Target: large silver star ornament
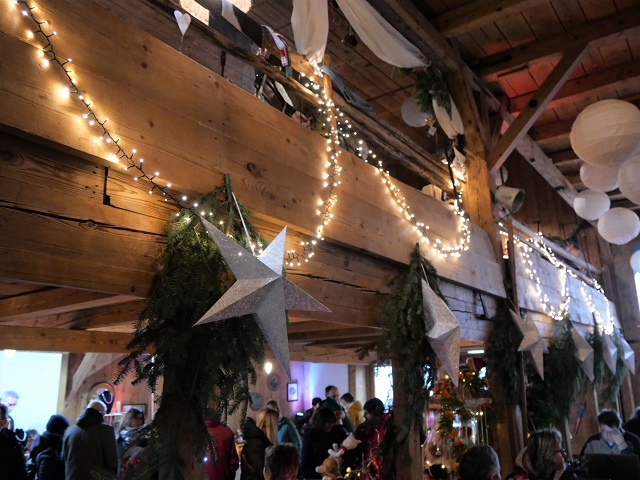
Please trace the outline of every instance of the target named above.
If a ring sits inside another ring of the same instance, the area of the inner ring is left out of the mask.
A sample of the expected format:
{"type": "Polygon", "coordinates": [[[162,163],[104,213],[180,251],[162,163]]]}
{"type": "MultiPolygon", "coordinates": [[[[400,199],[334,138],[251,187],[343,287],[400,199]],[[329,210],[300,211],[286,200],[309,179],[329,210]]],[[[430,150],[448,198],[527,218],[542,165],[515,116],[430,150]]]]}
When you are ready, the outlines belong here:
{"type": "Polygon", "coordinates": [[[635,375],[636,368],[635,365],[635,353],[625,338],[619,338],[623,349],[623,359],[625,363],[629,369],[632,375],[635,375]]]}
{"type": "Polygon", "coordinates": [[[458,386],[458,379],[460,356],[460,323],[445,303],[431,288],[427,281],[422,278],[422,296],[425,320],[425,324],[429,318],[433,319],[433,325],[427,333],[430,343],[437,357],[440,361],[444,369],[448,374],[455,386],[458,386]]]}
{"type": "Polygon", "coordinates": [[[549,353],[543,338],[533,320],[525,321],[519,314],[512,310],[510,312],[513,319],[524,336],[517,351],[529,351],[532,357],[534,367],[539,376],[544,380],[544,353],[549,353]]]}
{"type": "Polygon", "coordinates": [[[594,351],[591,346],[580,333],[574,323],[571,334],[575,349],[575,357],[578,361],[581,368],[592,383],[594,379],[594,351]]]}
{"type": "Polygon", "coordinates": [[[604,335],[603,354],[605,363],[609,368],[614,375],[616,374],[618,354],[618,350],[615,343],[610,335],[604,335]]]}
{"type": "Polygon", "coordinates": [[[198,321],[195,325],[199,325],[245,315],[252,314],[262,331],[278,362],[290,378],[290,363],[285,310],[297,310],[330,312],[329,309],[282,276],[286,226],[263,252],[259,257],[255,257],[249,252],[201,216],[201,221],[227,263],[237,280],[231,287],[198,321]]]}

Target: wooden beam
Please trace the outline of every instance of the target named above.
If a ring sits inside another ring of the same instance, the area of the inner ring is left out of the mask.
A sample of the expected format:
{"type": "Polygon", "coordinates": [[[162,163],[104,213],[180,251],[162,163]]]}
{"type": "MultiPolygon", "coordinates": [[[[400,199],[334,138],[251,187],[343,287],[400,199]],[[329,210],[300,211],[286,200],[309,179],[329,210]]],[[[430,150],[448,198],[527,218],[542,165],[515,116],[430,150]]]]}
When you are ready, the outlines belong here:
{"type": "Polygon", "coordinates": [[[497,172],[503,164],[545,109],[547,105],[554,97],[581,61],[586,52],[586,46],[582,45],[576,48],[566,51],[562,59],[545,80],[533,97],[504,134],[500,138],[491,152],[489,160],[489,167],[492,173],[497,172]]]}
{"type": "Polygon", "coordinates": [[[506,17],[518,14],[524,9],[535,5],[542,2],[540,0],[475,0],[443,13],[432,19],[433,25],[439,30],[441,34],[448,38],[455,37],[484,26],[506,17]]]}
{"type": "Polygon", "coordinates": [[[319,341],[328,340],[333,340],[337,342],[346,339],[360,339],[365,338],[370,340],[378,337],[381,333],[381,329],[353,328],[333,328],[329,330],[298,333],[289,333],[288,337],[290,343],[298,343],[311,342],[315,343],[319,341]]]}
{"type": "MultiPolygon", "coordinates": [[[[596,96],[623,88],[629,85],[635,85],[640,92],[640,62],[634,61],[620,65],[591,74],[567,81],[554,98],[547,106],[547,108],[552,108],[596,96]]],[[[532,100],[534,94],[525,94],[510,99],[510,112],[519,112],[525,108],[528,103],[532,100]]]]}
{"type": "Polygon", "coordinates": [[[575,120],[575,118],[567,120],[562,120],[535,126],[530,131],[530,137],[539,143],[544,144],[545,141],[552,141],[559,138],[564,137],[568,138],[573,124],[575,120]]]}
{"type": "Polygon", "coordinates": [[[17,296],[0,300],[0,323],[30,319],[43,316],[47,316],[117,304],[130,302],[137,298],[126,295],[115,295],[97,292],[57,288],[53,288],[45,291],[17,296]]]}
{"type": "Polygon", "coordinates": [[[632,8],[615,15],[594,21],[580,28],[571,29],[569,32],[519,47],[484,58],[480,63],[477,69],[479,75],[488,81],[496,81],[503,72],[514,71],[523,65],[536,60],[556,55],[563,51],[571,50],[587,43],[591,43],[593,47],[599,46],[615,35],[623,35],[625,31],[638,29],[640,25],[640,8],[632,8]]]}
{"type": "Polygon", "coordinates": [[[349,349],[342,350],[334,348],[315,346],[309,346],[289,345],[290,357],[292,361],[323,363],[335,363],[355,365],[370,365],[373,360],[375,360],[375,355],[370,355],[360,359],[357,353],[349,349]]]}
{"type": "Polygon", "coordinates": [[[53,352],[94,352],[117,353],[127,353],[126,346],[133,338],[132,334],[83,331],[52,328],[20,327],[0,326],[0,349],[8,349],[53,352]]]}
{"type": "Polygon", "coordinates": [[[77,393],[85,380],[92,375],[102,369],[123,358],[122,354],[118,353],[112,354],[91,352],[85,354],[81,362],[73,376],[71,388],[66,398],[67,402],[71,401],[72,397],[77,393]]]}

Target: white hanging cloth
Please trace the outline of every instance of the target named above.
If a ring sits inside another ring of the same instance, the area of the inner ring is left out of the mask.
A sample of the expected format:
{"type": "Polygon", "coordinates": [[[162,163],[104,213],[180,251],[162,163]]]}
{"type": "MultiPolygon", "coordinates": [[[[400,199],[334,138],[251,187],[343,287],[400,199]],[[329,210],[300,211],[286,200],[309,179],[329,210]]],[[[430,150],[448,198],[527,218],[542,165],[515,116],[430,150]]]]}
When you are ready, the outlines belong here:
{"type": "MultiPolygon", "coordinates": [[[[425,66],[430,63],[416,47],[412,44],[390,24],[365,0],[337,0],[339,7],[359,37],[375,55],[389,64],[402,68],[411,68],[425,66]]],[[[326,3],[322,1],[318,3],[326,3]]]]}
{"type": "Polygon", "coordinates": [[[299,53],[305,56],[309,62],[315,66],[322,63],[326,47],[329,27],[328,14],[328,4],[326,0],[293,0],[293,8],[291,21],[296,49],[299,53]]]}

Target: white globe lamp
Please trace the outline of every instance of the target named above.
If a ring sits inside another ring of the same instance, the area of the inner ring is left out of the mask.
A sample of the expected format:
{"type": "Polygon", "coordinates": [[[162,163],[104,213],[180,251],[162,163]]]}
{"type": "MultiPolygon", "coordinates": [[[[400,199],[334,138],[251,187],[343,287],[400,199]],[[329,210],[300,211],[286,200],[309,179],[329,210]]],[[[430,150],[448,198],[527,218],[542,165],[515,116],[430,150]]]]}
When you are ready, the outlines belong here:
{"type": "Polygon", "coordinates": [[[596,220],[602,216],[610,207],[610,201],[609,197],[606,193],[591,191],[593,190],[585,190],[576,195],[573,205],[577,215],[586,220],[596,220]]]}
{"type": "Polygon", "coordinates": [[[597,228],[600,235],[607,241],[612,244],[621,245],[625,244],[636,238],[640,231],[640,220],[633,210],[617,207],[611,209],[603,214],[598,221],[597,228]]]}
{"type": "Polygon", "coordinates": [[[619,166],[597,166],[584,163],[580,169],[580,178],[584,186],[589,189],[596,192],[608,192],[614,190],[619,187],[618,178],[619,166]]]}
{"type": "Polygon", "coordinates": [[[430,117],[427,113],[421,111],[421,108],[417,101],[415,95],[404,100],[401,107],[401,113],[403,121],[410,126],[415,127],[422,127],[427,125],[430,117]]]}
{"type": "Polygon", "coordinates": [[[640,250],[639,250],[632,254],[632,255],[630,259],[630,264],[634,272],[638,273],[639,271],[640,273],[640,250]]]}
{"type": "Polygon", "coordinates": [[[622,194],[634,203],[640,205],[640,154],[632,156],[631,160],[620,167],[620,170],[618,175],[619,187],[622,194]]]}

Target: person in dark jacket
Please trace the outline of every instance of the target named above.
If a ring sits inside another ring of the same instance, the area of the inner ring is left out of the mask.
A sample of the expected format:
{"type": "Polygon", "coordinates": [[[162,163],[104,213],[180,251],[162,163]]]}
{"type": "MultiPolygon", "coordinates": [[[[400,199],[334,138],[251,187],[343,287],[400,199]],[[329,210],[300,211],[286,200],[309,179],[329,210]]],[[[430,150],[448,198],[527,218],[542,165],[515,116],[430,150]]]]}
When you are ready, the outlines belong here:
{"type": "Polygon", "coordinates": [[[22,446],[16,438],[14,432],[7,428],[8,420],[8,408],[4,405],[0,404],[0,477],[3,480],[26,480],[26,469],[22,446]]]}
{"type": "Polygon", "coordinates": [[[626,422],[623,426],[624,431],[632,433],[640,438],[640,406],[637,406],[635,410],[634,415],[630,420],[626,422]]]}
{"type": "Polygon", "coordinates": [[[63,457],[65,464],[66,480],[89,480],[98,473],[107,478],[115,478],[118,467],[118,458],[114,431],[111,426],[103,423],[103,417],[106,411],[106,407],[104,403],[94,400],[86,408],[77,419],[76,424],[68,429],[63,440],[63,457]]]}
{"type": "Polygon", "coordinates": [[[299,474],[301,478],[309,479],[322,478],[322,475],[315,471],[316,467],[320,466],[328,456],[328,450],[333,448],[333,444],[341,445],[347,435],[342,426],[336,424],[336,417],[334,413],[330,408],[322,407],[317,410],[312,418],[312,425],[303,438],[301,456],[301,462],[299,474]]]}
{"type": "Polygon", "coordinates": [[[64,467],[64,463],[61,458],[62,448],[62,441],[65,431],[70,425],[67,419],[61,415],[52,415],[49,420],[46,426],[46,430],[40,437],[38,442],[32,449],[30,455],[30,461],[35,471],[38,480],[65,480],[64,467]]]}
{"type": "Polygon", "coordinates": [[[213,439],[215,458],[208,452],[205,466],[205,471],[208,480],[233,480],[235,477],[235,473],[239,466],[239,459],[236,451],[234,433],[229,427],[221,423],[221,414],[213,409],[209,409],[206,414],[206,423],[208,431],[213,439]]]}
{"type": "Polygon", "coordinates": [[[640,456],[640,438],[633,434],[623,430],[621,426],[621,419],[616,411],[606,409],[601,411],[597,418],[599,427],[599,433],[595,434],[588,438],[580,453],[580,458],[587,454],[635,454],[640,456]]]}
{"type": "Polygon", "coordinates": [[[277,444],[277,433],[278,415],[273,409],[264,409],[259,412],[256,422],[252,418],[247,418],[242,432],[245,442],[242,452],[241,475],[241,480],[264,480],[263,474],[266,448],[277,444]]]}

